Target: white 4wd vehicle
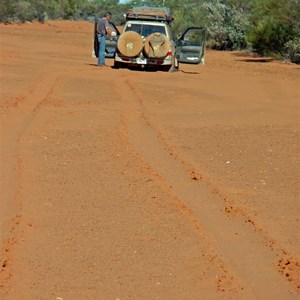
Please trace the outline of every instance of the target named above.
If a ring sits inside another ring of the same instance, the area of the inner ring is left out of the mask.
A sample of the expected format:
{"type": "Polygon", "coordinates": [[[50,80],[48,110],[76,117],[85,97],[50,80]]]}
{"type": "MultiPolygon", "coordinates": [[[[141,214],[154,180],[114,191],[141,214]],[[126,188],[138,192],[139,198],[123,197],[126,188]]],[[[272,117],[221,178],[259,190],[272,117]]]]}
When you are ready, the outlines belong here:
{"type": "Polygon", "coordinates": [[[173,18],[168,15],[166,9],[162,8],[141,7],[130,10],[126,17],[127,20],[123,31],[120,35],[117,42],[117,47],[114,59],[114,68],[120,68],[124,67],[127,68],[135,66],[143,67],[146,69],[152,69],[172,72],[179,68],[179,63],[200,64],[204,64],[205,44],[205,29],[200,27],[193,27],[187,29],[177,42],[174,41],[170,25],[173,18]]]}

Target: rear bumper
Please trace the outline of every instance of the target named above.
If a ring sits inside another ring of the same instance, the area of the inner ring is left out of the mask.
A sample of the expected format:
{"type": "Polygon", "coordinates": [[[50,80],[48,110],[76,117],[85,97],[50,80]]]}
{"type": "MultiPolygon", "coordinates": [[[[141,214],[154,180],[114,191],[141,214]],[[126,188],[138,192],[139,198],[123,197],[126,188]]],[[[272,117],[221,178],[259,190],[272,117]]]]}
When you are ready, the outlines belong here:
{"type": "Polygon", "coordinates": [[[115,56],[115,61],[118,62],[125,64],[127,64],[130,66],[144,66],[148,65],[149,66],[161,66],[172,65],[172,57],[170,56],[168,56],[163,59],[157,59],[141,57],[133,57],[135,58],[121,56],[120,54],[116,53],[115,56]]]}

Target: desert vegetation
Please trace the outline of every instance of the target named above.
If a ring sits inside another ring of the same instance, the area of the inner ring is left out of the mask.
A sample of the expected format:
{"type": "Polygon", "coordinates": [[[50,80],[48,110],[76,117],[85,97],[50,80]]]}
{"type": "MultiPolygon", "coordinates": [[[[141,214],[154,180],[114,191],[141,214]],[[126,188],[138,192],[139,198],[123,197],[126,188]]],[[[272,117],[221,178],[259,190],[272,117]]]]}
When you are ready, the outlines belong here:
{"type": "Polygon", "coordinates": [[[166,5],[171,9],[175,19],[173,26],[174,33],[177,37],[187,26],[206,26],[208,34],[208,46],[213,49],[226,50],[234,50],[249,49],[260,55],[269,55],[282,59],[288,59],[295,63],[300,63],[300,0],[193,0],[189,1],[181,0],[134,0],[123,3],[117,0],[3,0],[0,3],[0,22],[7,23],[32,21],[37,20],[44,23],[49,19],[61,19],[86,20],[93,21],[107,11],[113,11],[113,20],[118,26],[124,22],[124,14],[130,6],[137,5],[166,5]]]}

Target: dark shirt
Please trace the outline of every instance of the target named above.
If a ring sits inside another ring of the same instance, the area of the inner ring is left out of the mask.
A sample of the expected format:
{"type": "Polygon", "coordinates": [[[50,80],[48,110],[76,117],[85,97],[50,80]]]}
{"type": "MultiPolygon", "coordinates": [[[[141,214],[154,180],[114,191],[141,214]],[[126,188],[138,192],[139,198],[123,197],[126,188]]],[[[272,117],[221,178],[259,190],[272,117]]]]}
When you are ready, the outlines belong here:
{"type": "Polygon", "coordinates": [[[109,24],[107,19],[106,18],[102,18],[98,20],[97,29],[97,33],[102,35],[106,36],[107,34],[106,28],[109,28],[109,24]]]}

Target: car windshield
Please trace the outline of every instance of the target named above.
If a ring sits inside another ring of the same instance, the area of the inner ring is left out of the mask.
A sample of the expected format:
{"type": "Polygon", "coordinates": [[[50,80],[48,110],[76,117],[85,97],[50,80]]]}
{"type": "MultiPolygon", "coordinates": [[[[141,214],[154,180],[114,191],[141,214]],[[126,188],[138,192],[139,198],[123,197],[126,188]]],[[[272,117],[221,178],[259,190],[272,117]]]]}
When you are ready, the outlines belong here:
{"type": "Polygon", "coordinates": [[[151,25],[139,24],[129,23],[126,28],[125,31],[134,31],[140,34],[141,36],[146,37],[153,33],[157,32],[161,33],[166,34],[166,31],[164,26],[156,25],[151,25]]]}

